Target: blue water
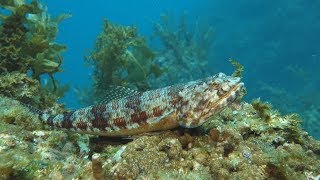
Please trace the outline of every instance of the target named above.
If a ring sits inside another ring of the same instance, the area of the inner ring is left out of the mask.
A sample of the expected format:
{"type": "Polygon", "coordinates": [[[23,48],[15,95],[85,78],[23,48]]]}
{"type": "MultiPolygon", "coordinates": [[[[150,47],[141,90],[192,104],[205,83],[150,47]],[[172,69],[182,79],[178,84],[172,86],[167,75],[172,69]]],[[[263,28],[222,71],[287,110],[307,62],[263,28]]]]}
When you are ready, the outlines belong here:
{"type": "MultiPolygon", "coordinates": [[[[115,23],[129,26],[130,25],[134,25],[138,27],[141,35],[149,36],[153,31],[153,27],[154,23],[159,21],[160,15],[166,11],[170,11],[178,16],[184,11],[193,12],[197,9],[201,9],[201,6],[206,4],[199,3],[195,0],[188,1],[188,3],[181,0],[174,3],[169,0],[153,1],[143,0],[138,2],[129,0],[111,1],[97,0],[92,3],[83,0],[75,1],[62,1],[64,0],[50,1],[43,1],[48,7],[49,13],[54,16],[63,13],[72,13],[72,18],[66,20],[60,24],[59,33],[57,39],[58,42],[68,45],[68,50],[64,55],[64,62],[63,66],[64,72],[54,76],[62,82],[68,83],[72,86],[82,87],[88,85],[90,81],[90,71],[84,62],[84,55],[88,55],[88,50],[93,48],[96,37],[101,32],[103,21],[106,18],[115,23]]],[[[62,101],[66,103],[68,108],[77,108],[80,106],[75,95],[70,91],[62,101]]],[[[192,18],[198,18],[200,17],[195,17],[189,16],[192,18]]]]}
{"type": "MultiPolygon", "coordinates": [[[[248,90],[246,100],[250,102],[252,98],[261,97],[262,100],[270,102],[283,113],[297,112],[303,117],[305,128],[320,127],[320,96],[319,92],[320,82],[320,38],[319,34],[320,30],[320,1],[290,0],[269,1],[247,0],[226,0],[222,1],[210,0],[190,0],[186,1],[178,0],[174,1],[170,0],[142,0],[138,1],[126,0],[110,1],[104,0],[86,1],[82,0],[74,1],[57,0],[53,1],[44,1],[52,15],[63,13],[70,13],[74,16],[60,24],[57,41],[68,46],[68,51],[64,53],[64,62],[63,66],[64,72],[56,74],[56,78],[65,83],[69,83],[73,87],[84,87],[90,85],[90,68],[84,64],[84,55],[88,53],[88,49],[93,49],[95,39],[101,30],[103,19],[107,18],[112,22],[124,25],[134,25],[138,27],[140,34],[149,37],[153,31],[154,22],[158,22],[162,13],[170,12],[179,17],[182,13],[186,13],[191,27],[196,22],[208,25],[212,25],[214,29],[213,46],[212,45],[208,70],[213,73],[219,72],[232,73],[233,69],[227,60],[232,57],[245,65],[244,81],[248,90]]],[[[67,107],[74,109],[81,106],[71,89],[61,101],[66,103],[67,107]]],[[[316,137],[320,137],[316,130],[310,130],[310,133],[316,137]]]]}

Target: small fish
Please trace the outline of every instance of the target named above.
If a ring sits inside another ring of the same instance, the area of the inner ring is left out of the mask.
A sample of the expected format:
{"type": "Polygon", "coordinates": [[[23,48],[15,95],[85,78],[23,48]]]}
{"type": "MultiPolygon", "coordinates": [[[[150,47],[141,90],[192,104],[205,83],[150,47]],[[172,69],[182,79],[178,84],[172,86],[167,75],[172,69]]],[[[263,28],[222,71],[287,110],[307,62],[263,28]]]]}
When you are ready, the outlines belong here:
{"type": "Polygon", "coordinates": [[[201,125],[211,116],[217,113],[240,97],[244,88],[244,84],[239,77],[227,76],[220,72],[219,74],[203,79],[182,84],[175,85],[144,92],[134,93],[131,95],[113,100],[109,102],[91,106],[70,112],[66,112],[56,115],[52,115],[42,112],[39,114],[42,121],[47,124],[54,127],[76,132],[104,136],[123,137],[142,134],[148,132],[161,131],[175,128],[179,126],[186,128],[193,128],[201,125]]]}

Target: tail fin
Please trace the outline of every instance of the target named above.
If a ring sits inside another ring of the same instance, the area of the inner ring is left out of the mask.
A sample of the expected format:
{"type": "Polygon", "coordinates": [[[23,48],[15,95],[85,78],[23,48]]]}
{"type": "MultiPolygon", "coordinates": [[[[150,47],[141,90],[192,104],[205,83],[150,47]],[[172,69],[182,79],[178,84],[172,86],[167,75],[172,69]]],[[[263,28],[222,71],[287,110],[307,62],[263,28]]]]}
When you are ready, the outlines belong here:
{"type": "Polygon", "coordinates": [[[20,101],[19,101],[22,105],[26,107],[32,112],[35,114],[39,115],[40,117],[43,113],[44,115],[44,112],[36,108],[29,104],[24,103],[20,101]]]}
{"type": "Polygon", "coordinates": [[[35,114],[42,115],[43,113],[44,112],[28,104],[23,104],[31,110],[29,111],[31,111],[35,114]]]}

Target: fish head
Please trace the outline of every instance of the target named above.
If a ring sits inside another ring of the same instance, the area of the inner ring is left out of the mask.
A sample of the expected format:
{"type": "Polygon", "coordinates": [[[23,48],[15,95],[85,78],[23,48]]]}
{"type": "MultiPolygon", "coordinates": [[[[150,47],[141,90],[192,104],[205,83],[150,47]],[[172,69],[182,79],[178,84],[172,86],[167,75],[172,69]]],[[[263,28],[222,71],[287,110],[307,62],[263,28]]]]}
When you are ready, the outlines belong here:
{"type": "Polygon", "coordinates": [[[216,114],[226,107],[231,104],[237,99],[239,99],[243,96],[244,84],[239,77],[228,76],[222,73],[220,73],[213,76],[200,80],[191,82],[186,85],[179,93],[180,101],[178,109],[178,119],[179,125],[183,127],[190,128],[196,127],[201,125],[210,117],[216,114]]]}

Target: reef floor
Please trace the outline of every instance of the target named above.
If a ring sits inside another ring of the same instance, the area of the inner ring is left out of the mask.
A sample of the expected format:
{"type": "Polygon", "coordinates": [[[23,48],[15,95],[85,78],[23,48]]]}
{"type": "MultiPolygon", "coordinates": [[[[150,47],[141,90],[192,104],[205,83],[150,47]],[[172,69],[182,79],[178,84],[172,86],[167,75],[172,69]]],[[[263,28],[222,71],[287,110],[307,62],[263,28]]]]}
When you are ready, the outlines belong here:
{"type": "Polygon", "coordinates": [[[296,115],[289,115],[283,116],[273,109],[264,109],[260,105],[243,102],[227,108],[217,115],[211,118],[203,126],[193,129],[177,129],[124,139],[110,138],[84,135],[52,129],[44,126],[36,116],[18,102],[4,97],[0,97],[0,179],[127,179],[239,179],[315,179],[320,177],[320,142],[315,140],[301,129],[299,120],[296,115]]]}

